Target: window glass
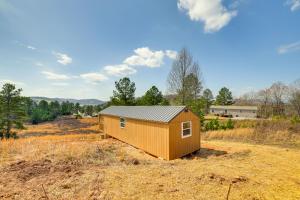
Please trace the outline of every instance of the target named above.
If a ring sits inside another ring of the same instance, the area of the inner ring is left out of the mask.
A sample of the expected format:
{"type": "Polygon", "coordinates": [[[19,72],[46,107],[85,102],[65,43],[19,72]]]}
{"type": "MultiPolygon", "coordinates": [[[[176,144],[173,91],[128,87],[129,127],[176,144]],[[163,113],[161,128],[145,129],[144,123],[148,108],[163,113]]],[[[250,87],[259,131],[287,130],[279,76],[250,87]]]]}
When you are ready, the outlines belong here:
{"type": "Polygon", "coordinates": [[[124,128],[126,124],[126,120],[124,118],[120,118],[120,127],[123,128],[124,128]]]}
{"type": "Polygon", "coordinates": [[[182,138],[191,136],[192,134],[191,123],[190,121],[188,122],[182,122],[182,128],[181,135],[182,133],[182,138]]]}

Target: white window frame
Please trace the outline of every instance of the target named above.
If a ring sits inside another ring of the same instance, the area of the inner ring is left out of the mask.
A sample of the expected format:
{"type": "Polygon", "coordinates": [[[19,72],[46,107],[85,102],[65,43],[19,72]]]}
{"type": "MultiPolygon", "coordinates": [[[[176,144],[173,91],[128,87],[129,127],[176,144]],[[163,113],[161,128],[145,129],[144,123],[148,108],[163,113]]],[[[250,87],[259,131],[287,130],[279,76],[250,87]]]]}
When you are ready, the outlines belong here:
{"type": "Polygon", "coordinates": [[[124,117],[120,117],[120,128],[122,128],[122,129],[126,127],[126,119],[124,117]],[[122,118],[124,120],[125,121],[121,122],[122,118]],[[123,127],[122,125],[123,123],[123,127]]]}
{"type": "Polygon", "coordinates": [[[182,122],[181,125],[181,137],[184,138],[191,137],[192,135],[192,121],[184,121],[186,122],[182,122]],[[183,128],[183,124],[185,123],[190,123],[190,128],[184,129],[183,128]],[[188,129],[189,129],[190,129],[190,134],[188,135],[183,135],[183,131],[188,129]]]}

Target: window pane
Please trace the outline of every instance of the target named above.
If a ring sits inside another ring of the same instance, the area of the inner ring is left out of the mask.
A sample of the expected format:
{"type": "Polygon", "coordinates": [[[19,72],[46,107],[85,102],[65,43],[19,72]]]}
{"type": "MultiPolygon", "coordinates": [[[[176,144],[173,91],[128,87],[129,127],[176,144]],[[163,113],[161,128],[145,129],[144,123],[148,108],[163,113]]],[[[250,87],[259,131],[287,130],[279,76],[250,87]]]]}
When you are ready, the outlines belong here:
{"type": "Polygon", "coordinates": [[[183,123],[183,129],[187,129],[190,128],[190,122],[187,122],[183,123]]]}
{"type": "Polygon", "coordinates": [[[124,118],[120,118],[120,121],[121,123],[126,121],[125,120],[124,118]]]}
{"type": "Polygon", "coordinates": [[[187,130],[183,130],[183,136],[187,136],[190,135],[190,129],[185,129],[187,130]]]}

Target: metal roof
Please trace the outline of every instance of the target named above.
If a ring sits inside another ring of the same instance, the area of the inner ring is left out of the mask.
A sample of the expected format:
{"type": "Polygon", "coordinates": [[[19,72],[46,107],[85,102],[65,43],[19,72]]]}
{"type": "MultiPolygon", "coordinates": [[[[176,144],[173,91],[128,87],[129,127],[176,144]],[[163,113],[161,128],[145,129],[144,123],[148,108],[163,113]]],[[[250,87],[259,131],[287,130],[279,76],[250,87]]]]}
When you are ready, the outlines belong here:
{"type": "Polygon", "coordinates": [[[257,106],[212,106],[209,108],[214,109],[226,109],[231,110],[229,109],[238,110],[258,110],[257,106]]]}
{"type": "Polygon", "coordinates": [[[120,117],[135,119],[151,121],[154,121],[167,123],[169,122],[187,107],[183,106],[110,106],[100,112],[100,115],[110,115],[120,117]]]}

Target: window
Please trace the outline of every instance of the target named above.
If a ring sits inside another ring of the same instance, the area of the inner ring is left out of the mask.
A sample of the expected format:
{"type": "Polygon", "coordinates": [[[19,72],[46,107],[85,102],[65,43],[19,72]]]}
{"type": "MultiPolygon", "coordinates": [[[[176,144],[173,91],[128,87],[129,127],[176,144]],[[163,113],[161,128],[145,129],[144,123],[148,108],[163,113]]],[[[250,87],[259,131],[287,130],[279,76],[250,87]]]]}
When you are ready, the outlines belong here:
{"type": "Polygon", "coordinates": [[[212,109],[212,113],[214,113],[214,109],[212,109]]]}
{"type": "Polygon", "coordinates": [[[187,121],[189,122],[182,122],[182,130],[181,132],[182,138],[190,137],[192,134],[192,125],[191,121],[187,121]]]}
{"type": "Polygon", "coordinates": [[[125,127],[126,123],[126,122],[125,118],[120,118],[120,127],[123,128],[125,127]]]}

